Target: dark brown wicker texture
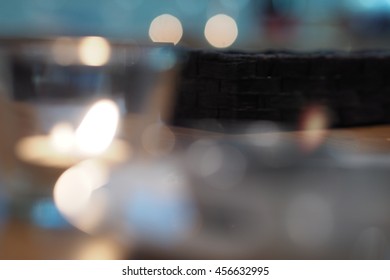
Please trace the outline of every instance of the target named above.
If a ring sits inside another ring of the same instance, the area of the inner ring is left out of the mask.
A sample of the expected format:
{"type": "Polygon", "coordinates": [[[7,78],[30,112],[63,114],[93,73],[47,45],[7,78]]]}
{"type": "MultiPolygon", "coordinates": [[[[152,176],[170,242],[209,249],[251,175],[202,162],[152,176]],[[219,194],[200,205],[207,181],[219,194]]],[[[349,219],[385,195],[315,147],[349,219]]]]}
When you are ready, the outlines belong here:
{"type": "Polygon", "coordinates": [[[270,120],[295,125],[305,106],[312,104],[322,104],[328,106],[333,116],[333,127],[350,126],[386,123],[390,122],[390,52],[355,52],[351,53],[335,52],[317,52],[309,53],[275,52],[252,53],[207,51],[190,50],[186,52],[187,59],[184,65],[179,86],[174,117],[174,124],[187,125],[191,120],[212,119],[230,121],[253,120],[270,120]]]}

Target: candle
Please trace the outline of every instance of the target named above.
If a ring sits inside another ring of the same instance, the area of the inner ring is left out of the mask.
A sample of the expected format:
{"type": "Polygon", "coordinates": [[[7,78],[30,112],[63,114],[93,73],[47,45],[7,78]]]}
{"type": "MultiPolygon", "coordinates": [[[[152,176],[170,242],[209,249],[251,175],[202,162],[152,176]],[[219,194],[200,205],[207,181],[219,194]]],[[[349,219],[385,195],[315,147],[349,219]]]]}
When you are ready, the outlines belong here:
{"type": "Polygon", "coordinates": [[[119,121],[119,111],[115,103],[109,100],[100,100],[93,105],[84,118],[79,126],[75,131],[71,125],[66,123],[58,123],[52,130],[49,135],[40,135],[23,138],[17,143],[16,152],[19,158],[24,161],[31,164],[59,168],[67,168],[85,159],[92,158],[99,158],[112,163],[118,163],[126,161],[130,154],[130,147],[124,140],[114,139],[119,121]]]}

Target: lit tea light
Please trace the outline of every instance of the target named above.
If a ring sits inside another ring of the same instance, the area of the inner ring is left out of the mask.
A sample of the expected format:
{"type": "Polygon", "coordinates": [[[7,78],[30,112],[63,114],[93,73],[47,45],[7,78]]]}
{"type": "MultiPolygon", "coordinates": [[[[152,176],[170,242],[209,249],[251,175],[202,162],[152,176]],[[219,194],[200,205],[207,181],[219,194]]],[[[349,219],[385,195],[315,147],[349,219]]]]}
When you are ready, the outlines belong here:
{"type": "Polygon", "coordinates": [[[31,164],[61,168],[66,168],[88,158],[100,158],[108,162],[115,163],[124,162],[129,156],[131,151],[129,145],[124,141],[118,139],[114,139],[119,121],[119,111],[115,103],[109,100],[100,100],[93,105],[84,118],[75,132],[71,125],[66,123],[57,124],[52,130],[49,135],[40,135],[28,137],[21,140],[16,147],[16,152],[20,159],[31,164]]]}

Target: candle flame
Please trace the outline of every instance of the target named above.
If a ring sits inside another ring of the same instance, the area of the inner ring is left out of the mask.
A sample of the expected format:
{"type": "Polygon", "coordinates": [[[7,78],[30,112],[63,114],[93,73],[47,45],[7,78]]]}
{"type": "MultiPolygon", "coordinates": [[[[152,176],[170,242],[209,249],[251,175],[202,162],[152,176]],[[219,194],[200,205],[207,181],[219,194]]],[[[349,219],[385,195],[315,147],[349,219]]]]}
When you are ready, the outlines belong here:
{"type": "Polygon", "coordinates": [[[76,145],[82,152],[91,155],[98,155],[105,151],[111,144],[117,130],[119,119],[119,110],[116,104],[110,100],[100,100],[94,104],[90,110],[89,110],[76,131],[76,145]]]}

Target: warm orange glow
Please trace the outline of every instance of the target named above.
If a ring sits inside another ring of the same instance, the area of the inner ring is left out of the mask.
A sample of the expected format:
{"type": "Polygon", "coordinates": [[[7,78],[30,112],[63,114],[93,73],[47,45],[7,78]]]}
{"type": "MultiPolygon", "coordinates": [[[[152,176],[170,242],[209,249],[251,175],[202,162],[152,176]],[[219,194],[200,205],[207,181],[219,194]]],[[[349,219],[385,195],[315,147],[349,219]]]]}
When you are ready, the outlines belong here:
{"type": "Polygon", "coordinates": [[[217,48],[226,48],[232,45],[235,41],[238,35],[238,28],[236,22],[233,18],[223,14],[219,14],[212,17],[207,21],[204,32],[206,38],[209,43],[213,46],[217,48]]]}
{"type": "Polygon", "coordinates": [[[79,245],[76,255],[76,258],[82,260],[112,260],[124,258],[122,255],[126,249],[120,244],[116,242],[111,238],[102,238],[89,240],[79,245]]]}
{"type": "Polygon", "coordinates": [[[79,55],[80,61],[86,65],[93,66],[101,66],[107,63],[110,57],[111,53],[111,48],[109,42],[105,39],[101,37],[86,37],[81,40],[79,47],[79,55]]]}
{"type": "Polygon", "coordinates": [[[302,116],[301,123],[301,127],[302,131],[300,141],[302,148],[307,151],[312,151],[319,147],[323,142],[327,134],[330,121],[328,112],[326,108],[322,106],[315,105],[308,108],[307,109],[302,116]]]}
{"type": "Polygon", "coordinates": [[[149,35],[152,41],[155,42],[166,43],[170,43],[177,44],[180,40],[183,34],[183,30],[182,25],[179,19],[169,14],[164,14],[155,18],[151,23],[149,30],[149,35]]]}

